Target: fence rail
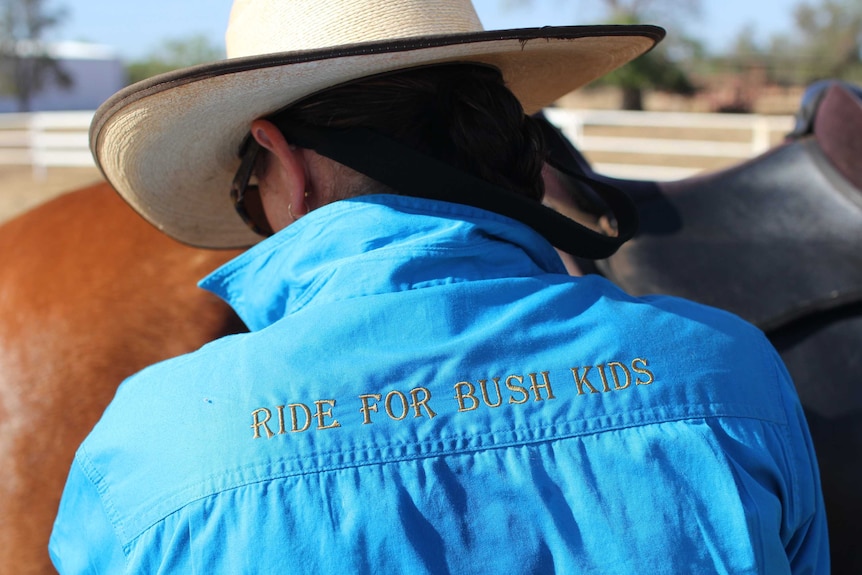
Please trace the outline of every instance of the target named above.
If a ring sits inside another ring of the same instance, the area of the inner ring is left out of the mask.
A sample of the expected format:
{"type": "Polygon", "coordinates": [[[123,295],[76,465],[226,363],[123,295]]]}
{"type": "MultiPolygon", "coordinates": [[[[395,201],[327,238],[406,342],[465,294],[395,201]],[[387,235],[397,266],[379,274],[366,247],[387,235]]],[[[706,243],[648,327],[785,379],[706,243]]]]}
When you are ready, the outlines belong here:
{"type": "MultiPolygon", "coordinates": [[[[581,110],[554,108],[546,111],[549,119],[558,126],[591,161],[596,171],[618,177],[664,180],[681,178],[708,168],[690,158],[722,158],[732,163],[758,155],[775,144],[776,134],[783,135],[792,130],[793,118],[786,116],[581,110]],[[682,132],[694,130],[735,132],[734,137],[685,138],[682,132]],[[667,133],[680,132],[680,137],[652,137],[657,130],[667,133]],[[626,135],[609,135],[595,130],[624,129],[626,135]],[[673,158],[690,159],[676,165],[673,158]],[[655,160],[656,156],[662,156],[661,163],[655,160]]],[[[88,131],[94,112],[77,112],[40,112],[28,114],[0,114],[0,164],[31,165],[37,177],[50,167],[94,167],[88,144],[88,131]]]]}
{"type": "Polygon", "coordinates": [[[7,164],[31,165],[35,175],[41,174],[49,167],[94,167],[94,162],[88,146],[88,130],[94,114],[91,110],[79,112],[43,112],[12,114],[0,114],[0,165],[7,164]]]}
{"type": "Polygon", "coordinates": [[[764,115],[586,110],[553,108],[545,111],[548,119],[561,128],[574,145],[591,160],[594,169],[598,172],[617,177],[661,180],[678,179],[709,169],[710,163],[698,162],[697,158],[723,159],[727,163],[734,163],[761,154],[773,146],[794,127],[793,116],[770,116],[764,115]],[[638,135],[597,135],[591,132],[601,129],[625,129],[638,135]],[[694,130],[709,134],[709,139],[699,139],[688,136],[694,130]],[[653,137],[653,133],[660,130],[675,137],[653,137]],[[615,161],[614,154],[624,159],[615,161]]]}

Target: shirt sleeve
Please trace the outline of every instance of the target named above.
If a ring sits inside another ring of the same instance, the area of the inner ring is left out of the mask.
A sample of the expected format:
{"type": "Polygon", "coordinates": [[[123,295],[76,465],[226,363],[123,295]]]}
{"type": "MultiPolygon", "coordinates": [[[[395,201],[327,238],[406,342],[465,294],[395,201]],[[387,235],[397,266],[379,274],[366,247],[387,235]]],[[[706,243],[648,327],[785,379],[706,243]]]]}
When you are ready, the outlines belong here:
{"type": "Polygon", "coordinates": [[[785,403],[788,420],[790,443],[788,448],[794,492],[792,512],[787,512],[783,538],[792,574],[830,574],[830,558],[826,516],[818,465],[814,446],[803,410],[790,375],[778,353],[770,345],[770,350],[781,388],[786,398],[785,403]]]}
{"type": "Polygon", "coordinates": [[[106,513],[104,505],[97,488],[87,475],[76,456],[70,471],[49,542],[49,554],[55,567],[61,575],[74,574],[118,573],[125,572],[126,561],[122,546],[113,525],[106,513]]]}

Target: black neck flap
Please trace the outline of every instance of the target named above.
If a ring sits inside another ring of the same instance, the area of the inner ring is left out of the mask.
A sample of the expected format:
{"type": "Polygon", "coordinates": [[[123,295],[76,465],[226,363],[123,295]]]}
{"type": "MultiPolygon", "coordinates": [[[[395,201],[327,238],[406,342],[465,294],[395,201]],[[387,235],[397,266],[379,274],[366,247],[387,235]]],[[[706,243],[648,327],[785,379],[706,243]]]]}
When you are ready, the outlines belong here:
{"type": "Polygon", "coordinates": [[[600,234],[549,208],[536,201],[464,172],[434,158],[417,152],[384,135],[366,128],[339,129],[287,123],[272,119],[289,142],[314,151],[353,169],[405,195],[468,205],[497,213],[524,223],[545,237],[552,245],[575,256],[587,259],[604,259],[614,254],[621,245],[633,236],[637,229],[637,211],[631,200],[619,189],[586,177],[571,157],[568,163],[560,150],[564,143],[554,141],[563,137],[550,128],[545,135],[552,150],[551,165],[571,176],[587,183],[599,194],[613,212],[618,225],[618,235],[614,237],[600,234]]]}

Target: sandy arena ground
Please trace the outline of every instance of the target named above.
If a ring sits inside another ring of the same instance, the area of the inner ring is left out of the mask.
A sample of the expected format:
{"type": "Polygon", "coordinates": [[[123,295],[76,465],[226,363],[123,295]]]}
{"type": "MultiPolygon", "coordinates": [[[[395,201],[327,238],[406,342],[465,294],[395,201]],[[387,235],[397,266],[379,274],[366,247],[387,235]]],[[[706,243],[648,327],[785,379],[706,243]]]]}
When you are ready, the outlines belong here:
{"type": "Polygon", "coordinates": [[[21,166],[0,166],[0,221],[4,221],[58,195],[101,181],[102,177],[97,168],[49,168],[42,174],[35,174],[30,166],[21,166]]]}

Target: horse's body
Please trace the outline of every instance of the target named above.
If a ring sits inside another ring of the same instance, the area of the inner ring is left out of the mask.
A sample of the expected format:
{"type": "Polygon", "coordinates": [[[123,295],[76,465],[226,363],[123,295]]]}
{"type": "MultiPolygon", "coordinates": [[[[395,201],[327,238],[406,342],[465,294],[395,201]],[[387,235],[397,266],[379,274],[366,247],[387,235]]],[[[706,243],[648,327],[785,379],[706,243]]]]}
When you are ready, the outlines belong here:
{"type": "MultiPolygon", "coordinates": [[[[862,110],[844,106],[820,115],[840,117],[838,127],[823,118],[819,136],[816,130],[747,163],[716,174],[669,183],[605,179],[629,191],[637,199],[644,231],[613,257],[593,268],[633,293],[665,292],[727,308],[764,327],[787,362],[805,405],[820,460],[833,543],[834,574],[860,572],[854,549],[855,522],[862,513],[859,454],[862,400],[857,375],[862,347],[862,307],[853,296],[860,252],[833,250],[853,232],[853,206],[862,206],[862,166],[842,163],[841,157],[860,157],[862,110]],[[827,219],[816,201],[794,216],[789,226],[776,226],[789,218],[778,201],[782,188],[803,194],[840,194],[844,213],[833,206],[827,219]],[[807,221],[805,241],[798,243],[790,266],[773,258],[807,221]],[[756,240],[740,231],[728,209],[746,215],[768,235],[756,240]],[[811,281],[812,257],[840,257],[821,269],[821,282],[811,281]],[[820,236],[834,239],[810,252],[811,240],[820,236]],[[850,227],[835,233],[837,217],[850,227]],[[723,246],[727,249],[710,253],[703,246],[723,246]],[[795,285],[814,291],[804,293],[790,289],[795,285]],[[831,266],[842,272],[825,278],[831,266]],[[828,296],[812,301],[811,294],[828,296]]],[[[104,409],[122,379],[149,364],[194,349],[218,336],[245,328],[226,305],[194,286],[198,279],[236,253],[198,250],[180,245],[153,229],[129,209],[105,183],[59,198],[0,227],[0,460],[4,463],[0,489],[0,573],[48,573],[47,540],[73,452],[104,409]]]]}
{"type": "Polygon", "coordinates": [[[241,323],[223,302],[196,287],[196,281],[235,253],[194,249],[174,242],[149,225],[126,206],[106,183],[60,197],[0,226],[0,462],[0,573],[27,574],[52,572],[47,553],[47,541],[68,470],[76,448],[99,417],[123,378],[154,362],[188,352],[223,334],[244,329],[241,323]]]}

